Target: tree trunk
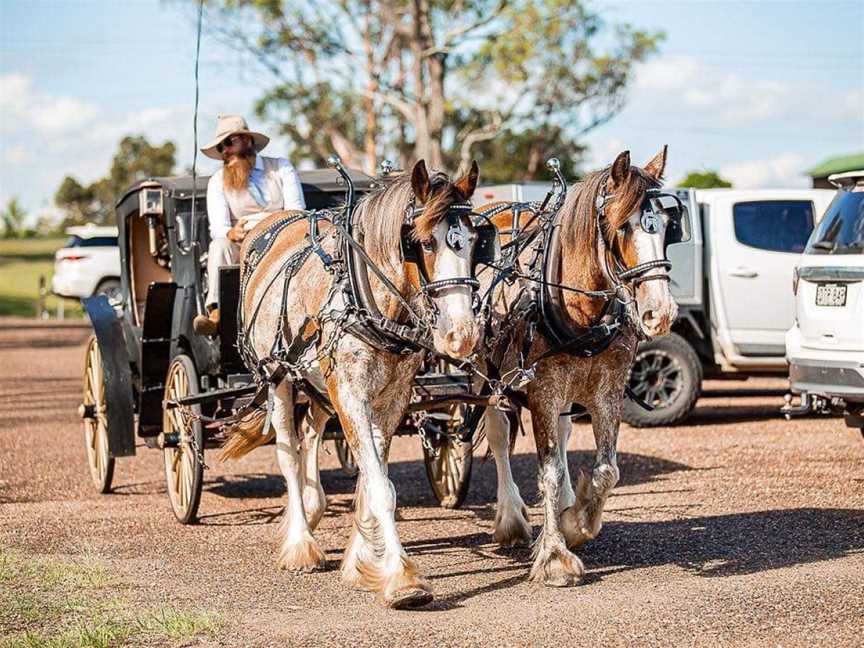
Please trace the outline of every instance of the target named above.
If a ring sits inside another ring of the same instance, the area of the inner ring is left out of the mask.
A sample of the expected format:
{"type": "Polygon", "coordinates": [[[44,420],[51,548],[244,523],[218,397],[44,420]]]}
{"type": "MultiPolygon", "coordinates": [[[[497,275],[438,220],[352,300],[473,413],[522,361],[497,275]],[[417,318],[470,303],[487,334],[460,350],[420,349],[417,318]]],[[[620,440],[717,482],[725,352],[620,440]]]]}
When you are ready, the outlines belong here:
{"type": "Polygon", "coordinates": [[[412,72],[415,100],[415,139],[414,154],[415,160],[423,159],[430,163],[431,152],[427,108],[427,101],[424,67],[424,50],[422,25],[425,2],[421,0],[414,0],[412,10],[412,38],[410,44],[410,49],[412,57],[412,72]]]}
{"type": "Polygon", "coordinates": [[[376,143],[378,131],[378,122],[374,97],[379,87],[379,81],[375,66],[370,20],[368,12],[365,18],[363,35],[367,81],[366,87],[368,91],[363,100],[365,115],[364,154],[365,162],[363,166],[364,170],[371,175],[375,173],[377,157],[376,152],[376,143]]]}

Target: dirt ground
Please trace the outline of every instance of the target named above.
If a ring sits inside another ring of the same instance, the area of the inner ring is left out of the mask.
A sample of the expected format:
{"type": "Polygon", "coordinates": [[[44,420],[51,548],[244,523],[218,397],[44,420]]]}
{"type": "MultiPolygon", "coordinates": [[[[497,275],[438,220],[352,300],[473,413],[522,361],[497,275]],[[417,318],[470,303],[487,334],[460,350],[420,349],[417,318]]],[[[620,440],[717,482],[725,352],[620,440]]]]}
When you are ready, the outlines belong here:
{"type": "MultiPolygon", "coordinates": [[[[491,541],[495,490],[494,462],[476,459],[468,502],[457,512],[438,509],[428,488],[416,437],[396,441],[391,470],[400,506],[400,533],[406,547],[432,582],[437,599],[423,611],[390,611],[377,606],[372,595],[343,587],[336,570],[350,530],[353,480],[342,475],[332,446],[324,457],[323,483],[331,505],[316,534],[330,561],[326,572],[296,577],[276,570],[273,540],[285,494],[272,446],[261,448],[237,463],[220,466],[210,452],[199,525],[184,527],[174,521],[166,496],[161,453],[140,446],[137,456],[118,461],[112,495],[97,495],[90,484],[76,408],[80,398],[85,329],[28,327],[0,321],[0,549],[66,561],[99,560],[123,583],[130,606],[189,605],[215,613],[224,621],[217,631],[173,643],[221,646],[606,645],[862,645],[864,609],[864,439],[836,418],[810,418],[786,422],[777,415],[785,382],[775,379],[710,383],[694,417],[686,426],[649,430],[622,427],[619,445],[622,480],[609,500],[602,535],[580,553],[588,573],[583,585],[569,589],[543,589],[526,583],[530,549],[499,550],[491,541]]],[[[540,524],[532,440],[520,437],[513,461],[516,478],[529,505],[536,534],[540,524]]],[[[588,425],[575,424],[569,452],[571,471],[592,461],[593,439],[588,425]]],[[[0,614],[0,643],[18,627],[0,614]]]]}

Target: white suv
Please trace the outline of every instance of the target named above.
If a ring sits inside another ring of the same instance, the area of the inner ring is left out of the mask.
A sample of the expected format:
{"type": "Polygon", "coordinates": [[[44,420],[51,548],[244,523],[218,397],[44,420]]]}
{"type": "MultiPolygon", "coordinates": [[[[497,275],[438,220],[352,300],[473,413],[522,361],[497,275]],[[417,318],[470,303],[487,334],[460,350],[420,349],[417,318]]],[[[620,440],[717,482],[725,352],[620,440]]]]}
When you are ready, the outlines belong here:
{"type": "Polygon", "coordinates": [[[64,247],[55,253],[55,264],[52,282],[52,291],[61,297],[83,298],[102,293],[112,298],[120,298],[120,257],[118,243],[118,232],[116,227],[102,227],[89,224],[84,226],[72,227],[67,228],[66,233],[71,237],[64,247]]]}
{"type": "Polygon", "coordinates": [[[790,383],[792,392],[801,395],[801,406],[792,407],[787,396],[786,416],[817,411],[845,410],[846,425],[864,430],[864,170],[833,175],[828,179],[840,189],[811,236],[794,274],[793,287],[796,297],[796,322],[786,335],[786,352],[790,367],[790,383]]]}

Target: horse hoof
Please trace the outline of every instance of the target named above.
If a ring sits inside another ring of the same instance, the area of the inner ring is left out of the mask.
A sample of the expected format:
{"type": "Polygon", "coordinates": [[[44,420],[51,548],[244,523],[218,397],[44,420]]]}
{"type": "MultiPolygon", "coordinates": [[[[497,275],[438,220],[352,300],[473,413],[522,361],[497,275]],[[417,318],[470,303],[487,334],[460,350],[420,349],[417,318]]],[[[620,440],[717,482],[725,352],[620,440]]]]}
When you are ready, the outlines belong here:
{"type": "Polygon", "coordinates": [[[283,544],[280,551],[278,562],[279,569],[295,573],[307,573],[324,569],[326,565],[326,557],[314,539],[310,537],[293,544],[283,544]]]}
{"type": "Polygon", "coordinates": [[[408,587],[388,594],[384,598],[384,605],[389,608],[394,609],[412,609],[422,607],[432,602],[434,598],[432,593],[422,587],[408,587]]]}
{"type": "Polygon", "coordinates": [[[560,526],[563,537],[564,536],[568,549],[573,550],[578,550],[590,541],[597,537],[602,527],[602,520],[598,514],[593,522],[588,519],[587,512],[574,506],[566,509],[560,515],[560,526]]]}
{"type": "Polygon", "coordinates": [[[495,527],[493,537],[493,541],[502,547],[524,546],[530,544],[532,539],[532,529],[530,524],[527,520],[527,509],[523,506],[521,511],[515,513],[511,512],[507,512],[496,514],[495,527]]]}
{"type": "Polygon", "coordinates": [[[560,528],[568,549],[573,550],[580,548],[593,538],[590,533],[586,514],[584,510],[576,506],[572,506],[562,511],[559,517],[560,528]]]}
{"type": "Polygon", "coordinates": [[[550,587],[570,587],[578,585],[581,581],[584,574],[584,566],[578,557],[566,550],[556,550],[551,556],[547,554],[546,561],[540,561],[540,554],[531,571],[530,580],[535,583],[550,587]]]}

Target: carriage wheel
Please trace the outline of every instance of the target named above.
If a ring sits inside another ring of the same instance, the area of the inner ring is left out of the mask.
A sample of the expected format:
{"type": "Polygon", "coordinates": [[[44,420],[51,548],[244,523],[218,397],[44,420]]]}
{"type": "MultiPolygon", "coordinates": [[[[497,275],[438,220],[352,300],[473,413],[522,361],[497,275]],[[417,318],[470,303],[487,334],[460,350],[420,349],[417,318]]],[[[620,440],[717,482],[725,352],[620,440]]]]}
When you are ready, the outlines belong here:
{"type": "MultiPolygon", "coordinates": [[[[200,420],[190,420],[182,414],[179,408],[165,408],[163,415],[163,433],[166,440],[173,444],[164,448],[164,461],[168,495],[175,516],[182,524],[190,524],[196,521],[201,494],[203,478],[203,466],[194,447],[203,450],[203,427],[200,420]]],[[[191,358],[185,355],[177,355],[169,367],[165,385],[165,400],[171,400],[199,393],[198,376],[191,358]]],[[[200,414],[200,405],[186,406],[191,413],[200,414]]]]}
{"type": "Polygon", "coordinates": [[[359,470],[349,446],[344,438],[337,438],[334,441],[336,451],[343,473],[347,476],[352,478],[358,476],[359,470]]]}
{"type": "Polygon", "coordinates": [[[475,409],[461,404],[448,410],[446,419],[433,417],[427,418],[423,425],[421,440],[427,477],[435,497],[441,507],[449,509],[459,508],[464,502],[469,489],[473,457],[473,431],[466,441],[461,440],[465,431],[466,421],[477,419],[473,424],[476,429],[481,417],[468,415],[475,409]]]}
{"type": "Polygon", "coordinates": [[[85,359],[83,401],[80,411],[91,478],[98,492],[103,494],[110,492],[115,463],[115,459],[109,454],[107,406],[104,385],[104,377],[100,350],[95,336],[91,336],[88,342],[85,359]]]}

